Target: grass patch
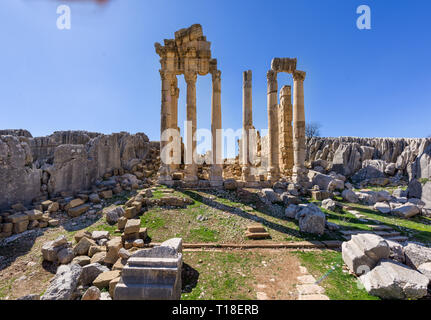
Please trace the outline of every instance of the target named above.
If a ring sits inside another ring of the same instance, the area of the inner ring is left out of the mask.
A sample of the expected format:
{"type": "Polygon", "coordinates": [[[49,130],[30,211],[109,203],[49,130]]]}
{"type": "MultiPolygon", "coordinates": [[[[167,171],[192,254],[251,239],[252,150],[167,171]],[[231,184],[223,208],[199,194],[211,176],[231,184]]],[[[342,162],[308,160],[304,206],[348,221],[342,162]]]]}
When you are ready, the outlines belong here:
{"type": "Polygon", "coordinates": [[[181,297],[182,300],[245,300],[254,299],[253,280],[250,276],[252,268],[257,266],[261,260],[260,254],[252,252],[236,252],[232,253],[226,252],[184,252],[184,262],[193,268],[199,279],[184,279],[183,286],[184,290],[181,297]]]}
{"type": "Polygon", "coordinates": [[[218,240],[218,232],[214,230],[209,229],[203,226],[199,228],[195,229],[191,229],[190,232],[191,239],[198,242],[217,242],[218,240]]]}
{"type": "Polygon", "coordinates": [[[319,285],[325,288],[325,294],[332,300],[379,300],[378,298],[368,294],[365,289],[359,288],[356,277],[342,270],[343,261],[340,252],[325,250],[323,251],[308,251],[304,252],[300,251],[293,252],[298,256],[302,263],[315,278],[318,282],[324,275],[328,276],[320,282],[319,285]]]}

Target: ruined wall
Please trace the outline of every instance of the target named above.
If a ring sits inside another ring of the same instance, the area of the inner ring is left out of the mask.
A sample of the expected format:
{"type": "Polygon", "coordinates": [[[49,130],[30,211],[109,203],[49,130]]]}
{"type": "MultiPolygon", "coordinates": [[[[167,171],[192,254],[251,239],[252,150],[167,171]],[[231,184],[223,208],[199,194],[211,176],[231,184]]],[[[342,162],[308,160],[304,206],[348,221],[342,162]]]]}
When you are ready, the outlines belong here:
{"type": "Polygon", "coordinates": [[[18,202],[26,204],[40,197],[52,197],[65,191],[70,192],[77,192],[87,189],[106,173],[110,172],[115,169],[131,170],[146,158],[152,146],[147,136],[143,133],[131,134],[124,132],[107,135],[82,131],[66,131],[56,132],[49,136],[33,138],[27,130],[5,130],[0,132],[8,135],[0,135],[0,197],[0,208],[4,208],[18,202]]]}
{"type": "Polygon", "coordinates": [[[410,179],[431,178],[431,138],[364,138],[350,137],[326,138],[316,137],[307,140],[307,160],[310,164],[314,161],[319,160],[325,160],[331,168],[330,169],[346,176],[351,176],[368,164],[367,160],[382,160],[385,167],[389,165],[395,169],[394,174],[407,175],[410,179]]]}

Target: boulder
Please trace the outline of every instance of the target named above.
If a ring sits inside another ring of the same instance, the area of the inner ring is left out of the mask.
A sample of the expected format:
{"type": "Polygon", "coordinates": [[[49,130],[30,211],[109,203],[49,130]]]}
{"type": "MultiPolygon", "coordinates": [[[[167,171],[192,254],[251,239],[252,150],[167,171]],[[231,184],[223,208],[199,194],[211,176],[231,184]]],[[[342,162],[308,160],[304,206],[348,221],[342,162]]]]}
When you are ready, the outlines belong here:
{"type": "Polygon", "coordinates": [[[397,261],[404,264],[405,262],[405,258],[403,246],[399,243],[398,242],[387,239],[386,240],[387,244],[388,243],[390,250],[390,259],[397,261]]]}
{"type": "Polygon", "coordinates": [[[107,267],[102,265],[98,263],[92,263],[82,267],[82,272],[79,281],[79,283],[85,286],[91,284],[101,273],[109,271],[107,267]]]}
{"type": "Polygon", "coordinates": [[[390,201],[392,197],[390,193],[385,190],[382,190],[377,192],[377,201],[381,202],[384,201],[390,201]]]}
{"type": "Polygon", "coordinates": [[[422,195],[422,185],[418,180],[414,179],[410,181],[408,186],[407,193],[408,198],[412,198],[421,199],[422,195]]]}
{"type": "Polygon", "coordinates": [[[75,256],[75,255],[72,249],[67,247],[60,250],[57,255],[58,260],[60,264],[68,264],[72,261],[75,256]]]}
{"type": "Polygon", "coordinates": [[[140,229],[140,223],[141,223],[140,219],[131,219],[127,221],[127,222],[124,229],[124,234],[128,235],[129,234],[138,233],[140,229]]]}
{"type": "Polygon", "coordinates": [[[385,202],[378,202],[374,205],[374,209],[384,214],[387,214],[391,212],[391,208],[389,204],[385,202]]]}
{"type": "Polygon", "coordinates": [[[420,273],[400,263],[390,260],[382,260],[373,270],[361,276],[360,280],[369,294],[385,299],[418,299],[423,297],[427,294],[427,290],[429,279],[420,273]]]}
{"type": "Polygon", "coordinates": [[[351,190],[347,189],[343,191],[341,195],[344,200],[351,203],[357,203],[359,200],[358,196],[351,190]]]}
{"type": "Polygon", "coordinates": [[[115,207],[113,208],[108,208],[106,211],[106,220],[108,224],[112,225],[118,222],[119,218],[125,215],[125,210],[121,207],[115,207]]]}
{"type": "Polygon", "coordinates": [[[93,231],[91,234],[91,238],[96,241],[102,239],[109,239],[109,231],[93,231]]]}
{"type": "Polygon", "coordinates": [[[100,274],[97,277],[93,282],[93,285],[99,288],[100,289],[107,288],[109,287],[109,283],[114,279],[120,277],[121,273],[119,270],[115,270],[113,271],[107,271],[100,274]]]}
{"type": "Polygon", "coordinates": [[[424,275],[431,281],[431,262],[426,262],[428,263],[421,264],[417,269],[418,271],[424,275]]]}
{"type": "Polygon", "coordinates": [[[327,210],[334,211],[336,209],[337,205],[335,201],[331,199],[326,199],[322,201],[322,208],[326,209],[327,210]]]}
{"type": "Polygon", "coordinates": [[[410,218],[420,213],[421,211],[417,206],[409,203],[407,203],[405,204],[400,206],[392,210],[392,214],[399,216],[403,218],[410,218]]]}
{"type": "Polygon", "coordinates": [[[369,180],[373,179],[384,178],[385,176],[385,171],[387,163],[383,160],[366,160],[362,162],[362,168],[357,172],[351,178],[354,183],[358,183],[365,180],[369,180]]]}
{"type": "Polygon", "coordinates": [[[77,264],[70,264],[68,265],[62,265],[58,267],[56,274],[53,280],[44,294],[41,298],[41,300],[71,300],[75,298],[76,294],[75,292],[77,288],[78,284],[82,271],[82,267],[77,264]]]}
{"type": "Polygon", "coordinates": [[[385,170],[384,169],[385,174],[390,175],[388,176],[393,176],[395,174],[396,168],[396,164],[394,163],[389,163],[388,165],[387,163],[385,170]]]}
{"type": "Polygon", "coordinates": [[[426,215],[430,216],[431,214],[431,181],[429,181],[425,183],[422,189],[422,194],[421,199],[425,204],[423,211],[427,212],[426,213],[426,215]]]}
{"type": "Polygon", "coordinates": [[[404,246],[404,252],[406,260],[406,264],[411,267],[416,269],[421,265],[425,263],[431,262],[431,248],[426,247],[423,245],[418,243],[410,242],[404,246]]]}
{"type": "Polygon", "coordinates": [[[224,188],[227,190],[236,190],[238,186],[237,187],[237,183],[235,179],[226,179],[223,183],[224,188]]]}
{"type": "Polygon", "coordinates": [[[296,215],[300,209],[300,207],[298,205],[294,204],[290,204],[285,210],[285,216],[288,218],[294,219],[296,216],[296,215]]]}
{"type": "Polygon", "coordinates": [[[299,225],[300,231],[314,234],[323,235],[325,230],[326,220],[326,216],[316,205],[312,204],[308,204],[299,211],[296,216],[299,221],[299,225]]]}
{"type": "Polygon", "coordinates": [[[404,197],[402,198],[407,197],[407,190],[404,190],[400,188],[396,189],[392,192],[392,194],[393,196],[397,198],[404,197]]]}
{"type": "Polygon", "coordinates": [[[101,294],[101,293],[100,289],[95,286],[90,286],[92,287],[88,288],[82,297],[81,300],[100,300],[101,294]]]}
{"type": "Polygon", "coordinates": [[[279,194],[274,191],[273,189],[269,188],[265,188],[261,190],[261,193],[264,199],[265,199],[271,203],[276,203],[281,202],[281,200],[279,194]]]}
{"type": "Polygon", "coordinates": [[[44,243],[41,250],[43,258],[45,261],[56,262],[58,259],[58,254],[60,251],[68,246],[67,239],[63,236],[59,236],[58,238],[53,241],[51,241],[44,243]]]}
{"type": "Polygon", "coordinates": [[[381,237],[374,234],[365,234],[352,235],[351,241],[342,242],[342,257],[344,262],[353,273],[359,275],[370,270],[382,259],[387,259],[390,255],[390,249],[388,243],[381,237]]]}
{"type": "Polygon", "coordinates": [[[367,205],[372,206],[377,202],[378,202],[378,197],[377,192],[374,191],[362,190],[359,192],[354,193],[356,194],[360,202],[367,205]]]}
{"type": "Polygon", "coordinates": [[[74,248],[73,250],[74,250],[75,255],[88,255],[89,248],[92,246],[96,245],[96,242],[86,237],[83,237],[74,248]]]}

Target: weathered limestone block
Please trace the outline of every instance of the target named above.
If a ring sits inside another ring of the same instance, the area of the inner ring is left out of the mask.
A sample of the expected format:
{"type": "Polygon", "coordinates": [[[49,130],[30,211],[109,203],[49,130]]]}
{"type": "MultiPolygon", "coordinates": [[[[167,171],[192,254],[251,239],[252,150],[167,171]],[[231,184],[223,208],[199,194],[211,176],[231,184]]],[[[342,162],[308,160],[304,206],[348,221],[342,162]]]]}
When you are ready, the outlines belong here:
{"type": "Polygon", "coordinates": [[[74,248],[73,250],[74,250],[75,255],[88,255],[89,248],[92,246],[96,245],[96,242],[91,239],[87,238],[88,237],[83,237],[77,244],[74,248]]]}
{"type": "Polygon", "coordinates": [[[100,274],[99,274],[93,282],[93,285],[99,288],[100,289],[107,288],[109,287],[109,283],[114,279],[120,277],[121,273],[119,270],[115,270],[113,271],[107,271],[100,274]]]}
{"type": "Polygon", "coordinates": [[[124,216],[125,214],[125,210],[121,207],[117,207],[111,208],[111,207],[107,209],[106,210],[106,221],[110,224],[112,225],[118,222],[119,218],[124,216]]]}
{"type": "Polygon", "coordinates": [[[52,281],[42,297],[41,296],[41,300],[72,300],[75,296],[75,292],[82,272],[82,268],[77,264],[70,264],[58,267],[54,280],[52,281]]]}
{"type": "Polygon", "coordinates": [[[359,202],[359,199],[357,195],[351,190],[347,189],[343,191],[341,195],[345,201],[346,199],[346,201],[351,203],[355,203],[359,202]]]}
{"type": "Polygon", "coordinates": [[[143,249],[136,252],[127,262],[122,271],[121,279],[116,285],[114,292],[114,300],[176,300],[180,299],[181,293],[182,254],[177,251],[176,248],[180,249],[182,240],[178,239],[168,241],[168,246],[162,246],[149,249],[143,249]]]}
{"type": "Polygon", "coordinates": [[[122,248],[122,240],[120,237],[116,237],[107,242],[107,253],[104,262],[108,264],[113,264],[118,260],[119,256],[118,254],[120,249],[122,248]]]}
{"type": "Polygon", "coordinates": [[[93,287],[88,288],[81,298],[81,300],[100,300],[101,294],[101,293],[100,289],[95,286],[91,286],[93,287]]]}
{"type": "Polygon", "coordinates": [[[425,263],[431,262],[431,248],[423,246],[422,244],[411,242],[404,246],[404,251],[406,260],[406,264],[411,267],[416,269],[421,265],[425,263]]]}
{"type": "Polygon", "coordinates": [[[79,281],[79,283],[85,286],[86,285],[92,284],[95,279],[102,273],[109,271],[109,269],[105,266],[104,266],[99,263],[92,263],[87,265],[83,266],[81,275],[79,281]]]}
{"type": "Polygon", "coordinates": [[[359,275],[372,269],[381,259],[387,259],[390,255],[390,249],[388,244],[382,237],[372,234],[360,234],[356,235],[353,235],[350,241],[343,242],[342,247],[342,255],[344,263],[346,264],[351,271],[359,275]]]}
{"type": "Polygon", "coordinates": [[[302,232],[310,233],[314,234],[323,235],[325,230],[326,220],[326,216],[316,205],[312,204],[308,204],[301,209],[297,214],[295,218],[299,220],[299,227],[302,232]]]}
{"type": "Polygon", "coordinates": [[[58,259],[58,253],[65,248],[68,247],[67,238],[66,240],[65,236],[61,236],[56,239],[55,240],[44,243],[41,250],[42,254],[44,260],[52,262],[56,262],[58,259]]]}
{"type": "Polygon", "coordinates": [[[373,270],[361,276],[360,279],[368,293],[379,297],[383,299],[417,299],[421,298],[427,294],[427,290],[429,279],[424,275],[400,263],[390,260],[382,260],[373,270]]]}
{"type": "Polygon", "coordinates": [[[410,218],[420,213],[420,209],[415,205],[408,203],[398,207],[393,210],[392,209],[392,214],[399,216],[403,218],[410,218]]]}

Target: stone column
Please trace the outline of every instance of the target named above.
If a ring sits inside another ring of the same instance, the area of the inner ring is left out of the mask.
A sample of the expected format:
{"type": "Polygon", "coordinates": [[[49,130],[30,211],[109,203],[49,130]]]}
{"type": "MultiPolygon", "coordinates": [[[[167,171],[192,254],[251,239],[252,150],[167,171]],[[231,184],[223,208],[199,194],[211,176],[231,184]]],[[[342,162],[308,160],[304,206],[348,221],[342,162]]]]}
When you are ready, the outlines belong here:
{"type": "Polygon", "coordinates": [[[291,91],[291,86],[283,86],[280,92],[279,117],[280,143],[280,152],[279,156],[280,166],[280,171],[285,175],[291,175],[293,167],[294,160],[293,159],[293,133],[292,122],[293,116],[292,112],[291,91]]]}
{"type": "MultiPolygon", "coordinates": [[[[170,106],[169,117],[170,117],[169,122],[169,128],[177,130],[178,138],[180,137],[180,130],[178,126],[178,104],[179,92],[177,76],[172,73],[169,77],[169,96],[170,100],[169,102],[170,106]]],[[[173,150],[173,155],[174,159],[178,158],[181,159],[181,144],[173,150]]],[[[177,164],[171,164],[170,166],[172,171],[178,170],[180,163],[177,164]]]]}
{"type": "Polygon", "coordinates": [[[304,89],[303,84],[306,74],[305,72],[297,70],[293,72],[294,84],[293,111],[293,139],[294,155],[293,182],[298,183],[308,181],[306,174],[307,172],[305,168],[306,145],[305,136],[305,123],[304,100],[304,89]]]}
{"type": "Polygon", "coordinates": [[[191,182],[197,181],[198,179],[197,175],[196,152],[196,145],[195,136],[197,127],[196,110],[196,87],[197,73],[193,72],[189,72],[185,74],[185,78],[187,85],[187,109],[186,114],[187,122],[191,125],[186,126],[187,134],[186,148],[185,163],[186,161],[185,170],[185,180],[191,182]]]}
{"type": "Polygon", "coordinates": [[[268,181],[276,181],[279,177],[279,141],[278,118],[278,101],[277,92],[278,88],[277,79],[277,73],[270,69],[267,73],[267,98],[268,120],[268,181]]]}
{"type": "Polygon", "coordinates": [[[169,164],[165,163],[167,158],[163,153],[163,151],[168,142],[164,140],[163,134],[169,127],[170,122],[169,111],[170,107],[169,102],[170,101],[169,94],[169,86],[168,73],[163,70],[160,70],[160,74],[162,83],[161,96],[161,123],[160,128],[161,132],[160,147],[160,151],[161,163],[159,171],[159,183],[169,183],[172,179],[169,164]]]}
{"type": "Polygon", "coordinates": [[[223,184],[222,167],[222,139],[221,130],[222,126],[221,107],[221,71],[217,70],[212,72],[212,98],[211,121],[212,143],[212,164],[210,174],[210,182],[211,186],[220,186],[223,184]]]}
{"type": "Polygon", "coordinates": [[[250,130],[253,129],[252,108],[252,71],[248,70],[243,72],[243,125],[241,149],[242,181],[253,181],[252,177],[250,174],[250,166],[251,162],[250,155],[250,146],[251,148],[250,139],[250,130]]]}

